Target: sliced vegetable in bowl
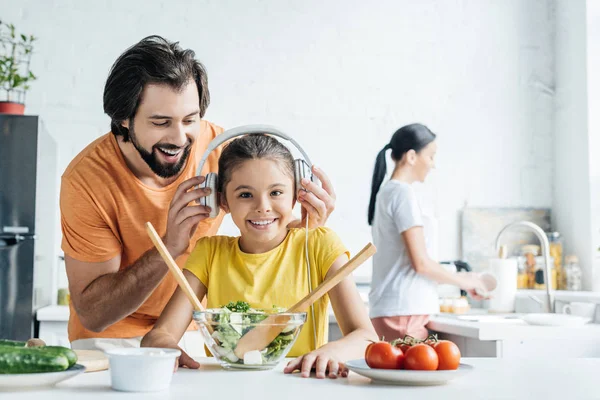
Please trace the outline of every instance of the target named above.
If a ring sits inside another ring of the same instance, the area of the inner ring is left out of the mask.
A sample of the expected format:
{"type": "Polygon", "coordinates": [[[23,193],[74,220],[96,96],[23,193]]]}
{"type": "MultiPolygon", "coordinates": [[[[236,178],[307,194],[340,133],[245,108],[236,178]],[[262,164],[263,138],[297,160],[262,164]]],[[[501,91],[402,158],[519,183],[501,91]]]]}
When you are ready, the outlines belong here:
{"type": "Polygon", "coordinates": [[[194,311],[193,316],[208,348],[215,358],[226,368],[257,369],[270,369],[277,365],[287,354],[295,342],[306,319],[306,313],[294,313],[288,314],[290,318],[280,334],[263,349],[246,352],[242,358],[235,356],[234,351],[241,337],[258,325],[271,314],[282,314],[285,309],[280,307],[274,307],[270,309],[255,309],[245,302],[231,302],[220,308],[207,309],[206,311],[194,311]]]}

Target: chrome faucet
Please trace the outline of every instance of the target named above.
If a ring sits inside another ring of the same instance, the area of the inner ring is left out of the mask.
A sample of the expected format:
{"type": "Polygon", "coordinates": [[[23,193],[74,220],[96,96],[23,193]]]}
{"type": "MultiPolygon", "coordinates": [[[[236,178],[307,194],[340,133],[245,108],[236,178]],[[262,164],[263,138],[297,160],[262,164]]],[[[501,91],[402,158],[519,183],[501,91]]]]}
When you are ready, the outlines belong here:
{"type": "Polygon", "coordinates": [[[551,272],[549,246],[549,241],[544,231],[537,225],[531,222],[525,221],[519,221],[508,224],[500,231],[496,239],[496,252],[498,252],[500,245],[500,238],[504,232],[514,227],[524,227],[528,228],[534,232],[538,238],[541,244],[542,255],[543,255],[545,262],[545,266],[543,270],[545,287],[547,300],[545,306],[545,312],[551,313],[555,313],[555,306],[551,289],[551,272]]]}

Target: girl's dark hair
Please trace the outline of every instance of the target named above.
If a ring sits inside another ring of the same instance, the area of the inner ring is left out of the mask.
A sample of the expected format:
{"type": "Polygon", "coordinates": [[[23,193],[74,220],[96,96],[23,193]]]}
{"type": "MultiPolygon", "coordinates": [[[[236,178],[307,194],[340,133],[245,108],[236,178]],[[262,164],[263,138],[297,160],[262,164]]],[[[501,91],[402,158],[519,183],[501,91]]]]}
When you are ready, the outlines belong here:
{"type": "Polygon", "coordinates": [[[233,171],[246,161],[254,159],[268,159],[279,162],[280,166],[286,174],[293,178],[294,176],[294,159],[289,149],[276,139],[268,135],[259,133],[243,136],[235,139],[228,144],[223,150],[218,162],[218,192],[224,194],[226,185],[230,182],[233,171]]]}
{"type": "Polygon", "coordinates": [[[123,137],[123,141],[129,141],[129,130],[122,126],[123,121],[133,120],[139,106],[143,89],[148,83],[166,84],[176,90],[181,90],[190,80],[194,80],[198,88],[199,100],[200,118],[203,117],[210,102],[210,96],[207,81],[207,74],[203,65],[195,59],[195,52],[189,49],[183,50],[177,42],[171,42],[159,36],[154,35],[145,38],[125,51],[115,62],[111,69],[105,85],[103,98],[104,106],[104,111],[111,119],[111,129],[114,135],[123,137]]]}
{"type": "Polygon", "coordinates": [[[371,194],[368,211],[368,222],[371,226],[374,217],[376,197],[382,183],[386,175],[386,151],[389,149],[393,150],[391,156],[394,161],[399,161],[408,151],[413,150],[418,153],[430,143],[434,141],[436,136],[430,129],[421,124],[411,124],[402,127],[395,132],[392,137],[390,143],[385,146],[378,154],[376,160],[372,179],[371,194]]]}

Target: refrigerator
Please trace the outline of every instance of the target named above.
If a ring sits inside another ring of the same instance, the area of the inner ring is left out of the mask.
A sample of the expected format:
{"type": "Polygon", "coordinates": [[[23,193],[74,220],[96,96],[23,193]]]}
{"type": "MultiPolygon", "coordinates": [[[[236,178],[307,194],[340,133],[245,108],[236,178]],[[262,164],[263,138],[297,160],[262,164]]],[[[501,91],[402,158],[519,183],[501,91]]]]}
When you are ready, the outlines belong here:
{"type": "Polygon", "coordinates": [[[45,128],[39,117],[0,114],[0,339],[27,340],[35,335],[35,313],[38,308],[51,304],[53,277],[56,266],[56,256],[58,229],[58,184],[56,152],[56,144],[45,128]]]}

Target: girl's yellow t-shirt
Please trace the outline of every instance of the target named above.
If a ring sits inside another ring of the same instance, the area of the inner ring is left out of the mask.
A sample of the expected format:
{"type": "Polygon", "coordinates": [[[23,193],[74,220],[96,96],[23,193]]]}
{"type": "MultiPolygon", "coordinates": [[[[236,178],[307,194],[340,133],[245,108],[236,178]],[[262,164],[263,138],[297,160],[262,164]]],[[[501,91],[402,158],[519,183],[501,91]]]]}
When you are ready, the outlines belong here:
{"type": "MultiPolygon", "coordinates": [[[[207,288],[207,308],[220,308],[231,301],[245,301],[255,308],[290,307],[309,293],[307,266],[305,250],[305,228],[289,229],[288,235],[280,245],[269,252],[258,254],[250,254],[242,252],[239,247],[239,237],[219,236],[204,237],[198,240],[195,247],[188,259],[185,268],[194,274],[207,288]]],[[[312,288],[317,287],[324,279],[332,263],[341,255],[345,254],[349,258],[350,254],[335,232],[328,228],[321,227],[309,230],[308,247],[312,284],[312,288]]],[[[326,343],[328,335],[328,314],[329,296],[324,296],[314,304],[317,339],[317,348],[326,343]]],[[[306,322],[288,356],[295,357],[303,355],[315,349],[313,333],[311,312],[308,312],[306,322]]]]}

